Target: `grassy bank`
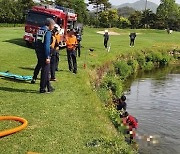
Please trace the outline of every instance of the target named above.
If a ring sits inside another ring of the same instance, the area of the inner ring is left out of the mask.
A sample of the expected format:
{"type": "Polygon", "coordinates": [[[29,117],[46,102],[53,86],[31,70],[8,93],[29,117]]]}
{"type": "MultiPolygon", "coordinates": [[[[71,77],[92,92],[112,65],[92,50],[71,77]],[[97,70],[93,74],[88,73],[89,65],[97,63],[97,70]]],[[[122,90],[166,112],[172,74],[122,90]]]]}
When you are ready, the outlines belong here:
{"type": "MultiPolygon", "coordinates": [[[[105,104],[107,112],[112,122],[117,129],[118,131],[123,133],[126,128],[123,124],[122,120],[119,116],[120,112],[116,110],[116,105],[115,107],[114,100],[115,100],[123,95],[124,90],[128,87],[127,82],[129,78],[133,79],[134,78],[135,79],[139,72],[147,72],[158,69],[162,69],[166,67],[172,63],[178,65],[180,57],[180,50],[167,51],[159,50],[149,51],[148,50],[144,51],[136,52],[136,54],[124,54],[117,58],[117,60],[107,64],[105,64],[97,69],[95,74],[96,78],[93,79],[92,83],[94,86],[98,94],[101,99],[105,104]]],[[[125,134],[124,135],[128,137],[129,135],[125,134]]]]}
{"type": "MultiPolygon", "coordinates": [[[[0,149],[2,154],[11,153],[26,153],[29,151],[44,153],[111,153],[119,151],[119,153],[133,153],[132,149],[125,143],[122,135],[118,133],[112,124],[107,114],[104,110],[105,109],[104,105],[99,98],[96,92],[92,90],[92,86],[91,83],[94,71],[105,63],[110,63],[123,54],[135,54],[139,51],[148,49],[155,50],[173,49],[180,46],[179,41],[180,33],[174,33],[170,36],[163,31],[147,30],[138,30],[139,35],[137,36],[136,47],[134,48],[129,48],[128,30],[114,30],[122,34],[118,36],[111,36],[110,41],[112,45],[111,50],[108,54],[103,47],[103,39],[102,35],[96,34],[96,29],[85,28],[82,45],[82,54],[81,58],[78,58],[78,74],[74,75],[69,72],[68,73],[66,55],[65,51],[61,52],[60,70],[57,74],[57,82],[52,83],[56,90],[55,92],[49,95],[41,95],[38,93],[39,85],[39,80],[36,85],[32,85],[27,82],[18,82],[2,78],[0,80],[0,109],[1,107],[0,115],[12,115],[21,116],[27,119],[29,124],[26,130],[10,136],[0,139],[1,146],[0,149]],[[94,53],[88,54],[87,59],[87,64],[88,68],[84,71],[83,67],[85,54],[89,48],[95,48],[94,53]]],[[[24,33],[23,28],[0,28],[0,61],[1,59],[0,71],[5,71],[9,70],[10,72],[25,75],[32,75],[34,66],[36,65],[36,58],[34,50],[25,47],[25,42],[21,39],[24,33]]],[[[8,128],[17,125],[17,123],[2,122],[0,126],[0,129],[8,128]]]]}

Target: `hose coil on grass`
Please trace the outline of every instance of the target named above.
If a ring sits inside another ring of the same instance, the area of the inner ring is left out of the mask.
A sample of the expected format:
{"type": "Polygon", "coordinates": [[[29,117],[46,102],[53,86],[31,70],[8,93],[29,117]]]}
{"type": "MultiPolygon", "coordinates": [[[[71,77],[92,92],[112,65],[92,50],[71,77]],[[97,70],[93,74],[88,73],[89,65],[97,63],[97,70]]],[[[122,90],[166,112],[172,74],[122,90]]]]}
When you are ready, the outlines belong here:
{"type": "Polygon", "coordinates": [[[5,131],[0,131],[0,138],[6,136],[17,132],[22,130],[26,128],[28,124],[27,120],[23,118],[14,116],[0,116],[0,121],[3,120],[12,120],[17,121],[22,123],[23,124],[19,126],[11,129],[3,130],[5,131]]]}

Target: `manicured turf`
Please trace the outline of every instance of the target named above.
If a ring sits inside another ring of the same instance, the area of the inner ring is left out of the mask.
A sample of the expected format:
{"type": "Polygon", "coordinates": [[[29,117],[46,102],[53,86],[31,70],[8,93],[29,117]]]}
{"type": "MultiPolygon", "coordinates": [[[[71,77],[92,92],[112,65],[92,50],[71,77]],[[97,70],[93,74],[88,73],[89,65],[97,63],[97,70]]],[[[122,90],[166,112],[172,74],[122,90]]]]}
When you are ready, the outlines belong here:
{"type": "MultiPolygon", "coordinates": [[[[129,53],[148,48],[152,49],[159,48],[175,47],[180,46],[179,37],[180,39],[180,33],[173,33],[172,35],[168,35],[165,31],[145,30],[138,30],[139,35],[137,37],[135,48],[129,48],[129,40],[128,36],[129,30],[123,30],[113,29],[122,34],[118,36],[111,36],[110,41],[112,45],[110,53],[107,53],[103,47],[103,39],[102,35],[96,34],[96,29],[85,28],[84,31],[82,46],[82,54],[81,58],[77,58],[78,62],[78,74],[74,75],[68,71],[66,56],[66,51],[61,51],[60,71],[56,75],[58,81],[51,83],[56,90],[53,94],[39,94],[39,80],[36,85],[32,85],[28,82],[19,82],[3,78],[0,78],[0,115],[13,115],[23,117],[27,119],[29,123],[27,129],[20,132],[0,139],[0,154],[28,153],[26,152],[51,153],[83,153],[104,153],[105,149],[101,147],[87,147],[86,143],[90,142],[94,139],[105,138],[111,140],[118,135],[117,134],[116,130],[105,113],[103,104],[98,97],[95,91],[92,90],[89,77],[89,71],[107,61],[115,59],[119,54],[129,52],[129,53]],[[85,54],[90,47],[95,49],[94,53],[87,56],[87,61],[88,69],[84,70],[83,67],[85,54]]],[[[23,28],[0,28],[0,71],[9,71],[13,73],[24,75],[32,75],[36,62],[36,56],[34,50],[25,47],[25,43],[22,39],[24,33],[23,28]]],[[[0,130],[18,125],[17,123],[11,122],[0,122],[0,130]]],[[[122,139],[122,149],[128,149],[129,153],[132,152],[122,139]]],[[[122,138],[120,134],[119,138],[122,138]]]]}

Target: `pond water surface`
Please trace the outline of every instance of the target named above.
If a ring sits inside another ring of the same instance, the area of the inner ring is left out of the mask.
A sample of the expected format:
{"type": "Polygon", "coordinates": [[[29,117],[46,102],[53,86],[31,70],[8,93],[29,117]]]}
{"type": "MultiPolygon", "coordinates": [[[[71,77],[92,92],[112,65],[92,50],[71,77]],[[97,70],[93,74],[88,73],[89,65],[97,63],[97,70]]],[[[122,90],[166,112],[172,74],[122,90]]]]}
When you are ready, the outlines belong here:
{"type": "Polygon", "coordinates": [[[137,141],[139,145],[139,152],[142,154],[180,154],[180,66],[170,66],[172,67],[163,68],[156,71],[149,72],[147,73],[143,73],[139,74],[137,78],[132,82],[130,79],[126,84],[131,84],[128,89],[126,93],[127,99],[127,109],[129,113],[138,119],[139,126],[137,132],[140,136],[137,136],[137,141]],[[153,137],[149,143],[147,139],[150,135],[153,137]]]}

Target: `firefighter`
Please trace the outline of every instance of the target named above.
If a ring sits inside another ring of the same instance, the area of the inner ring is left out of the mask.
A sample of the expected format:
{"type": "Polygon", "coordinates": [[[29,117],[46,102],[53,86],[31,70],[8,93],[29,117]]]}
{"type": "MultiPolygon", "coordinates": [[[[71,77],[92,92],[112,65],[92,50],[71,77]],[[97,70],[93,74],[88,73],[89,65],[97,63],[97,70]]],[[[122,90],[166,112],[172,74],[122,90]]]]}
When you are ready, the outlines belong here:
{"type": "MultiPolygon", "coordinates": [[[[59,54],[58,49],[59,51],[60,34],[58,33],[59,29],[58,25],[56,23],[54,26],[54,30],[53,28],[52,33],[55,35],[52,35],[51,40],[51,67],[49,67],[52,68],[52,63],[54,62],[57,63],[53,65],[55,65],[55,69],[56,69],[59,62],[59,54]],[[54,52],[52,51],[52,47],[56,49],[54,52]],[[52,61],[52,58],[54,58],[56,57],[55,61],[54,59],[52,61]],[[55,38],[52,37],[55,36],[55,38]],[[54,41],[52,40],[55,39],[54,41]],[[53,57],[52,56],[53,53],[53,57]],[[55,54],[55,57],[54,56],[55,54]]],[[[41,63],[42,65],[41,59],[37,50],[36,51],[36,46],[35,48],[36,53],[38,61],[38,62],[35,68],[32,81],[30,82],[33,84],[34,84],[36,80],[40,70],[42,68],[41,63]]],[[[51,80],[54,81],[55,81],[55,73],[53,78],[52,72],[53,74],[52,69],[51,70],[51,80]]]]}
{"type": "Polygon", "coordinates": [[[38,62],[39,66],[37,67],[41,67],[41,71],[40,86],[40,93],[45,93],[47,87],[47,92],[51,92],[55,90],[51,87],[51,85],[49,80],[50,64],[50,53],[51,35],[51,30],[53,30],[54,26],[55,23],[53,19],[49,18],[47,18],[45,24],[45,26],[43,26],[39,29],[37,33],[35,46],[38,59],[38,62]]]}
{"type": "Polygon", "coordinates": [[[78,44],[76,50],[78,54],[78,57],[80,57],[81,53],[81,42],[82,38],[80,32],[79,28],[78,30],[77,28],[76,35],[76,36],[78,44]]]}
{"type": "Polygon", "coordinates": [[[59,54],[58,50],[59,50],[60,37],[59,32],[58,32],[60,28],[59,27],[56,23],[52,32],[51,43],[51,61],[50,65],[51,79],[49,80],[54,81],[56,81],[55,75],[55,71],[56,71],[59,59],[59,54]]]}
{"type": "Polygon", "coordinates": [[[60,52],[59,54],[60,50],[59,46],[60,44],[61,38],[61,34],[60,33],[61,29],[59,25],[55,24],[56,31],[55,35],[56,41],[56,47],[55,45],[56,53],[56,66],[55,70],[57,71],[60,69],[58,67],[60,59],[60,52]]]}
{"type": "Polygon", "coordinates": [[[69,68],[69,71],[73,71],[74,74],[78,73],[77,72],[77,66],[76,55],[76,51],[77,43],[78,43],[75,34],[74,36],[74,31],[72,28],[68,33],[67,37],[66,38],[67,52],[67,56],[69,68]]]}

